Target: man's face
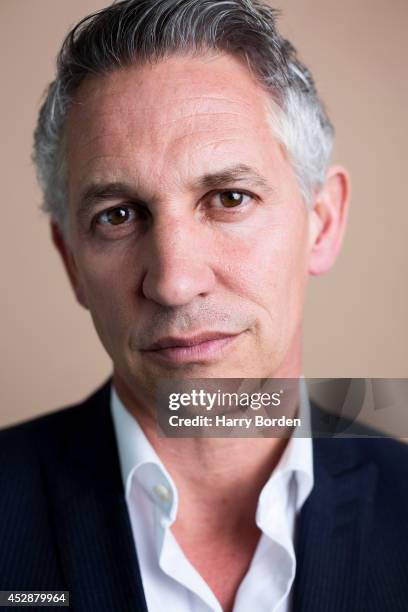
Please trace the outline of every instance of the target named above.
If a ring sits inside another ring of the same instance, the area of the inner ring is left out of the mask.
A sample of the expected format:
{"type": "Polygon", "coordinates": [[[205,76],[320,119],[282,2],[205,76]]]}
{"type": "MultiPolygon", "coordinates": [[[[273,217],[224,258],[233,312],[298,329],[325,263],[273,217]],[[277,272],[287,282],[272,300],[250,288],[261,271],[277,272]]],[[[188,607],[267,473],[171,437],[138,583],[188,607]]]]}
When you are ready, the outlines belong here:
{"type": "Polygon", "coordinates": [[[71,269],[78,298],[90,311],[101,340],[114,363],[115,373],[132,389],[150,389],[158,377],[248,377],[297,376],[300,365],[302,313],[310,247],[309,217],[291,166],[273,133],[266,108],[268,97],[243,64],[229,56],[207,56],[200,58],[174,57],[152,66],[131,67],[103,76],[89,78],[82,84],[68,118],[67,134],[71,269]]]}

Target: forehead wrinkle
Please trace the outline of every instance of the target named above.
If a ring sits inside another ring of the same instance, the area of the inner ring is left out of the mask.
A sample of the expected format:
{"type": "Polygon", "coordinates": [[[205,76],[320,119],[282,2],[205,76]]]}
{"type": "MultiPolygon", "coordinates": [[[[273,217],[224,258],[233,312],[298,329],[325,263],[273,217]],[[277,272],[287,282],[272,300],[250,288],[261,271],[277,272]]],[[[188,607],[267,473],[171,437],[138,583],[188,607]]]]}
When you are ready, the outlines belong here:
{"type": "Polygon", "coordinates": [[[216,106],[213,104],[206,104],[206,99],[204,96],[196,98],[192,101],[184,96],[180,103],[178,99],[166,100],[165,104],[157,105],[149,108],[157,109],[164,117],[163,122],[172,122],[194,118],[202,118],[218,116],[230,116],[232,117],[241,116],[251,123],[260,119],[265,120],[267,116],[265,109],[265,105],[260,105],[256,107],[252,104],[241,99],[231,98],[222,98],[222,104],[216,106]]]}
{"type": "MultiPolygon", "coordinates": [[[[139,90],[137,97],[135,90],[117,87],[113,91],[109,91],[109,84],[106,88],[100,87],[95,91],[90,93],[80,105],[80,110],[88,110],[93,115],[92,103],[96,101],[101,118],[106,116],[112,121],[112,112],[110,108],[103,109],[111,104],[110,99],[113,98],[113,104],[115,108],[122,107],[123,111],[120,115],[119,125],[123,125],[123,112],[127,115],[134,113],[146,114],[157,110],[162,113],[168,110],[173,114],[183,115],[183,110],[195,104],[201,108],[200,113],[192,112],[188,115],[203,114],[215,109],[211,112],[230,112],[226,110],[216,110],[213,105],[232,108],[242,107],[241,112],[245,109],[253,111],[255,99],[249,101],[237,91],[234,96],[228,95],[213,95],[204,93],[200,95],[192,95],[185,92],[181,95],[171,95],[163,96],[161,100],[157,102],[157,92],[154,92],[155,101],[151,103],[144,98],[152,98],[152,93],[148,91],[145,95],[139,90]],[[104,93],[101,101],[101,93],[104,93]],[[209,108],[205,109],[207,103],[209,108]],[[134,101],[129,102],[133,97],[134,101]]],[[[263,105],[257,101],[256,106],[263,111],[263,105]]]]}
{"type": "MultiPolygon", "coordinates": [[[[129,80],[121,87],[119,82],[106,83],[107,76],[97,81],[97,86],[91,86],[89,93],[85,89],[85,101],[81,105],[81,109],[90,110],[81,116],[84,121],[89,114],[92,114],[89,127],[97,129],[106,117],[111,125],[112,134],[128,134],[133,128],[136,132],[140,128],[143,135],[145,125],[142,121],[140,126],[136,125],[140,116],[156,110],[162,113],[162,117],[158,116],[157,129],[161,125],[173,125],[180,121],[190,121],[204,119],[210,120],[218,115],[220,118],[229,116],[232,120],[241,116],[252,123],[261,117],[260,113],[254,113],[254,101],[258,111],[262,111],[263,118],[266,119],[265,104],[259,104],[258,96],[252,96],[252,104],[237,90],[237,97],[229,95],[193,95],[186,100],[186,95],[180,96],[165,97],[164,105],[162,101],[147,105],[138,99],[133,104],[128,104],[127,100],[135,96],[135,79],[129,80]],[[92,126],[92,118],[95,110],[92,106],[95,100],[100,119],[97,126],[92,126]],[[123,107],[123,112],[117,113],[106,107],[105,102],[109,105],[112,97],[116,108],[123,107]],[[222,104],[222,109],[218,110],[213,108],[213,102],[222,104]],[[190,110],[192,103],[198,103],[199,109],[190,110]],[[205,110],[206,101],[211,108],[205,110]],[[98,97],[103,92],[102,101],[98,97]],[[229,109],[225,109],[225,105],[229,105],[229,109]],[[245,113],[249,109],[251,113],[245,113]],[[186,110],[189,114],[183,114],[186,110]],[[89,99],[90,105],[86,104],[89,99]]],[[[85,146],[93,142],[93,139],[103,138],[104,134],[90,137],[85,146]]],[[[151,97],[151,93],[148,89],[146,97],[151,97]]]]}
{"type": "MultiPolygon", "coordinates": [[[[214,96],[203,93],[200,95],[192,95],[189,91],[188,97],[185,92],[180,96],[167,96],[164,106],[168,106],[173,110],[176,108],[182,108],[189,105],[191,103],[198,103],[202,106],[206,102],[213,106],[214,102],[218,106],[220,102],[223,105],[234,106],[241,105],[247,108],[253,108],[253,100],[250,102],[240,95],[239,94],[232,96],[230,91],[228,95],[214,96]],[[178,102],[177,106],[173,106],[175,102],[178,102]],[[168,103],[167,101],[171,99],[168,103]]],[[[163,108],[163,103],[156,103],[147,108],[163,108]]],[[[261,108],[261,103],[258,108],[261,108]]]]}
{"type": "MultiPolygon", "coordinates": [[[[87,111],[88,105],[96,101],[101,108],[110,104],[112,99],[115,107],[119,105],[129,109],[128,98],[134,98],[136,102],[129,107],[135,106],[148,111],[157,108],[161,109],[167,105],[174,110],[174,102],[178,102],[177,109],[191,102],[197,101],[201,103],[205,102],[214,103],[241,104],[252,109],[256,96],[249,102],[242,93],[242,88],[236,88],[231,98],[232,93],[218,95],[214,93],[208,93],[209,87],[215,90],[220,86],[215,84],[207,84],[204,88],[201,80],[197,82],[196,89],[203,87],[203,94],[195,94],[189,91],[187,98],[185,90],[179,94],[179,90],[191,89],[192,79],[185,79],[180,83],[175,83],[173,79],[167,83],[161,83],[161,92],[168,87],[172,93],[157,102],[157,92],[150,89],[150,85],[157,87],[157,82],[141,81],[140,86],[136,88],[135,78],[124,83],[113,83],[109,81],[109,75],[87,78],[75,94],[69,113],[79,110],[87,111]],[[155,99],[149,104],[151,98],[155,99]]],[[[109,115],[109,109],[104,112],[109,115]]]]}
{"type": "Polygon", "coordinates": [[[220,137],[216,140],[212,140],[204,141],[204,135],[209,135],[214,139],[213,130],[210,128],[194,129],[194,136],[203,136],[202,138],[198,138],[191,142],[191,133],[185,133],[175,137],[165,144],[161,142],[162,150],[161,155],[164,162],[168,154],[174,163],[174,148],[184,140],[188,139],[190,145],[189,150],[181,152],[183,156],[188,155],[190,159],[193,151],[207,148],[209,147],[213,149],[217,148],[221,145],[229,142],[240,143],[243,141],[237,136],[236,137],[230,136],[220,137]]]}
{"type": "MultiPolygon", "coordinates": [[[[207,62],[196,61],[196,59],[186,56],[182,62],[177,59],[167,58],[152,66],[140,65],[132,65],[118,69],[108,74],[88,77],[78,91],[76,98],[81,102],[91,98],[98,99],[103,92],[103,98],[109,101],[113,97],[116,108],[122,100],[133,96],[140,101],[140,93],[145,99],[145,109],[157,107],[157,85],[160,80],[160,92],[166,91],[166,96],[161,95],[160,106],[162,106],[163,98],[182,103],[186,100],[186,94],[184,90],[192,87],[203,90],[203,95],[191,93],[188,99],[202,102],[205,98],[210,102],[216,102],[239,103],[253,108],[254,103],[259,104],[259,94],[268,95],[264,88],[240,61],[235,61],[234,69],[240,68],[242,79],[233,79],[227,75],[220,73],[211,66],[211,71],[205,71],[203,77],[201,73],[196,74],[196,67],[205,67],[207,62]],[[221,76],[228,90],[225,95],[219,93],[221,76]],[[146,104],[150,99],[154,98],[155,104],[146,104]],[[230,99],[232,87],[234,98],[230,99]],[[248,101],[248,90],[251,95],[248,101]],[[178,95],[181,89],[182,94],[178,95]]],[[[234,58],[227,54],[224,59],[230,61],[234,58]]],[[[214,59],[223,59],[218,56],[214,59]]]]}
{"type": "MultiPolygon", "coordinates": [[[[102,154],[100,155],[96,155],[85,161],[81,166],[81,170],[84,170],[92,164],[101,160],[114,159],[120,160],[121,159],[128,160],[128,155],[102,154]]],[[[115,167],[110,166],[109,169],[109,173],[113,175],[117,175],[120,169],[115,167]]],[[[88,178],[86,174],[84,178],[88,178]]],[[[80,174],[85,174],[84,171],[80,174]]],[[[104,172],[106,173],[106,169],[104,172]]]]}
{"type": "Polygon", "coordinates": [[[182,115],[173,119],[163,121],[164,124],[169,125],[182,121],[193,119],[207,118],[214,117],[221,117],[225,116],[230,117],[242,117],[244,113],[242,112],[223,111],[219,111],[209,112],[204,111],[199,113],[193,112],[187,115],[182,115]]]}
{"type": "MultiPolygon", "coordinates": [[[[192,132],[196,135],[210,133],[214,130],[214,125],[212,122],[207,128],[203,127],[199,129],[195,128],[193,124],[196,122],[200,123],[203,119],[209,121],[215,117],[231,119],[232,122],[237,117],[242,117],[242,113],[227,112],[201,113],[192,113],[188,116],[184,115],[173,119],[163,119],[160,123],[155,126],[155,129],[145,130],[143,125],[141,128],[141,134],[137,133],[139,126],[136,126],[135,134],[132,137],[133,131],[132,123],[127,124],[122,121],[120,125],[120,130],[122,143],[134,148],[133,139],[136,137],[140,138],[142,143],[146,135],[151,142],[157,139],[157,133],[154,137],[155,132],[159,131],[160,144],[163,145],[163,136],[162,130],[164,126],[175,126],[181,122],[186,122],[185,133],[169,139],[169,145],[176,144],[185,138],[190,137],[192,132]]],[[[85,149],[102,142],[110,143],[119,135],[115,128],[111,127],[110,129],[101,133],[87,135],[86,131],[82,132],[84,140],[79,144],[85,149]]],[[[235,122],[233,126],[223,126],[227,129],[238,129],[235,122]]],[[[116,156],[123,156],[119,152],[116,156]]]]}

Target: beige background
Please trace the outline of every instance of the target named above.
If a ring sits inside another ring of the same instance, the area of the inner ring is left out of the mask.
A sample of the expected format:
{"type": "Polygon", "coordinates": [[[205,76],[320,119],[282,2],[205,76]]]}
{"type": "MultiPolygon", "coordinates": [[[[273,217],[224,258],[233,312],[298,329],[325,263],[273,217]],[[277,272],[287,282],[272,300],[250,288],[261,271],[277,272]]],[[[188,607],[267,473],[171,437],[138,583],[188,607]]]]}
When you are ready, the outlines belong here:
{"type": "MultiPolygon", "coordinates": [[[[408,377],[408,338],[407,329],[408,297],[406,264],[408,259],[407,148],[407,125],[408,93],[406,60],[408,56],[408,0],[279,0],[274,4],[284,10],[280,28],[297,46],[303,59],[311,68],[338,132],[335,159],[348,166],[353,179],[353,194],[348,233],[340,259],[331,274],[311,280],[307,307],[305,331],[305,373],[313,377],[408,377]]],[[[97,338],[88,313],[76,305],[59,260],[49,238],[47,219],[38,211],[41,197],[30,161],[31,139],[42,91],[53,75],[53,61],[66,30],[86,13],[104,6],[104,0],[0,0],[1,134],[0,144],[2,208],[1,238],[2,256],[2,337],[0,425],[15,422],[77,400],[93,390],[110,372],[110,363],[97,338]]]]}

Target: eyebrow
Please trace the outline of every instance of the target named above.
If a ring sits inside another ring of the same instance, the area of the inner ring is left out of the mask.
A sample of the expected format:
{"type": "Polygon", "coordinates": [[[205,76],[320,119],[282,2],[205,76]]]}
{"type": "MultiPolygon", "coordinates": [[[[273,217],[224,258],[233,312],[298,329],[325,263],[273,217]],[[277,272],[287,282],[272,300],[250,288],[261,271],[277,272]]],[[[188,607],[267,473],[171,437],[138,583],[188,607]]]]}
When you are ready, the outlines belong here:
{"type": "Polygon", "coordinates": [[[255,169],[245,164],[238,164],[224,169],[218,172],[206,174],[199,178],[198,182],[201,187],[209,189],[213,189],[221,187],[227,184],[242,181],[248,181],[257,186],[264,188],[268,188],[269,186],[265,178],[255,169]]]}
{"type": "MultiPolygon", "coordinates": [[[[245,164],[237,164],[213,173],[207,173],[195,179],[190,183],[189,187],[192,191],[197,188],[213,190],[227,187],[233,183],[248,181],[255,186],[272,191],[272,188],[259,171],[245,164]]],[[[146,205],[146,201],[126,182],[116,181],[118,182],[96,183],[92,183],[86,187],[80,197],[80,201],[77,211],[77,217],[80,222],[86,219],[93,207],[100,202],[117,198],[125,198],[146,205]]]]}

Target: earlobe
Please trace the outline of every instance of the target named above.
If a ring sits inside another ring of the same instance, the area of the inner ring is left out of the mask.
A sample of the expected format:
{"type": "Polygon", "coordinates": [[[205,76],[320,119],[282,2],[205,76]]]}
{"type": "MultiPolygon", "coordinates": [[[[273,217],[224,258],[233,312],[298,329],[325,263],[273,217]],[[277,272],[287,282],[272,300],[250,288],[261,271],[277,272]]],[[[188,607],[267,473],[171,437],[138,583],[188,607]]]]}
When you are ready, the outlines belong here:
{"type": "Polygon", "coordinates": [[[309,235],[310,239],[309,274],[318,275],[327,272],[333,265],[340,251],[345,231],[350,197],[350,183],[347,171],[341,166],[330,166],[325,183],[315,198],[313,208],[309,214],[309,235]]]}
{"type": "Polygon", "coordinates": [[[54,220],[50,220],[50,226],[51,234],[53,243],[60,255],[78,303],[88,310],[89,309],[82,287],[75,260],[72,254],[71,248],[60,227],[54,220]]]}

